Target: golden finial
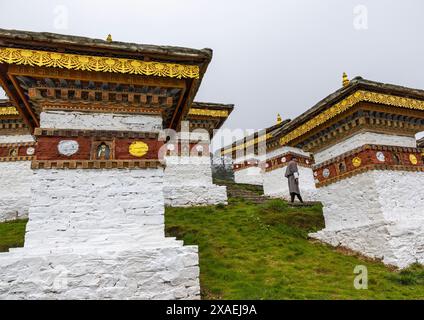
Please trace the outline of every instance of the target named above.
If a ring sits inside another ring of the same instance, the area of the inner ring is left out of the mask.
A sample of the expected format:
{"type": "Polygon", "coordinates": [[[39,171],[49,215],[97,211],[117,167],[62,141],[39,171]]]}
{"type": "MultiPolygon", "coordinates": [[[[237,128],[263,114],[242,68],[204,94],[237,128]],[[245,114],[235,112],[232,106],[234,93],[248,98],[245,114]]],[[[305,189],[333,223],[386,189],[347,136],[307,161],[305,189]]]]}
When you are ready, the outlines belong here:
{"type": "Polygon", "coordinates": [[[107,37],[106,41],[111,42],[113,41],[112,38],[111,34],[110,33],[107,37]]]}
{"type": "Polygon", "coordinates": [[[277,124],[283,123],[282,122],[282,118],[280,114],[278,112],[277,117],[277,124]]]}
{"type": "Polygon", "coordinates": [[[343,73],[343,82],[342,82],[344,87],[348,86],[350,82],[346,73],[344,71],[343,73]]]}

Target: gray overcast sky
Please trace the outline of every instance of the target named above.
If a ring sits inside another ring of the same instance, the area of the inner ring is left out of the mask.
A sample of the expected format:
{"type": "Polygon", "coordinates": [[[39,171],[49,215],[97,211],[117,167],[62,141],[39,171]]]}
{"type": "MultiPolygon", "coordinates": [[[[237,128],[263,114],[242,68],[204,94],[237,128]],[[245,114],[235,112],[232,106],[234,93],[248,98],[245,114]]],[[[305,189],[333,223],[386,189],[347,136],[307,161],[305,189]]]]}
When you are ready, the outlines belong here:
{"type": "Polygon", "coordinates": [[[114,40],[143,43],[186,46],[196,48],[211,47],[214,51],[214,57],[195,100],[201,101],[235,103],[235,110],[225,124],[226,128],[260,129],[274,124],[278,111],[285,119],[295,117],[341,86],[341,75],[345,70],[351,78],[357,75],[373,80],[420,88],[424,88],[424,44],[422,37],[424,26],[424,2],[420,0],[287,0],[283,1],[257,0],[145,0],[141,1],[119,0],[110,1],[84,0],[63,1],[49,0],[28,1],[20,0],[8,1],[0,0],[0,28],[53,32],[102,38],[111,33],[114,40]],[[355,29],[355,20],[363,17],[364,9],[357,5],[364,5],[368,14],[367,29],[355,29]]]}

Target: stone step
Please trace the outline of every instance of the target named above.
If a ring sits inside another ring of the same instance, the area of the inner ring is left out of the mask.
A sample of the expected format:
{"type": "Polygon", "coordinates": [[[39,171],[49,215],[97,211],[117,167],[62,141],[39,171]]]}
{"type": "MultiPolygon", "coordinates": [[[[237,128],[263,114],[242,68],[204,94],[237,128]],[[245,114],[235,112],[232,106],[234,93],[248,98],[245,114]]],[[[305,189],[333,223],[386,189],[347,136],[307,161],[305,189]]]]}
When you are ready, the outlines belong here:
{"type": "Polygon", "coordinates": [[[304,203],[298,202],[292,202],[294,203],[288,202],[289,207],[290,206],[295,207],[308,207],[318,205],[322,204],[320,203],[322,202],[314,201],[305,201],[304,203]]]}

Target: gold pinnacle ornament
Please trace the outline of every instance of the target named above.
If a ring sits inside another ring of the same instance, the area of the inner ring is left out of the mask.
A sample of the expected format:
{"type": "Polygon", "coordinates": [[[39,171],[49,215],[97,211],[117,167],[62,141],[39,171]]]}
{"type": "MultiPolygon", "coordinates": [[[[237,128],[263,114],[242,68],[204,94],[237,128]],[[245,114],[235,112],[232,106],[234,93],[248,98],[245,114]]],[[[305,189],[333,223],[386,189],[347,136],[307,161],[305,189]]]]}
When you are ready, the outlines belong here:
{"type": "Polygon", "coordinates": [[[343,73],[343,79],[342,84],[343,82],[343,87],[344,87],[348,86],[350,82],[346,73],[344,71],[343,73]]]}
{"type": "Polygon", "coordinates": [[[278,112],[277,117],[277,124],[283,123],[282,122],[282,118],[280,114],[278,112]]]}
{"type": "Polygon", "coordinates": [[[113,41],[112,38],[111,34],[108,34],[106,41],[111,42],[113,41]]]}

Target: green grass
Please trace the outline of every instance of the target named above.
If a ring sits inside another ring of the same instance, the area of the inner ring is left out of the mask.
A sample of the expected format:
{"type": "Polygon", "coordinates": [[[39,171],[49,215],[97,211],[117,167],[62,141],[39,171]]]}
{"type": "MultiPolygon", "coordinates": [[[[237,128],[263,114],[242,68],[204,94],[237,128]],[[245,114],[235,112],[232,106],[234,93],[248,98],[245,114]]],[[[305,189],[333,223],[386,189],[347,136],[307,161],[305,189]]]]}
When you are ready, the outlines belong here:
{"type": "Polygon", "coordinates": [[[0,223],[0,252],[7,252],[9,248],[22,247],[24,243],[24,237],[27,220],[18,220],[10,222],[0,223]]]}
{"type": "Polygon", "coordinates": [[[401,272],[388,268],[381,263],[355,255],[345,250],[335,249],[319,243],[310,242],[307,238],[308,233],[322,229],[324,225],[322,214],[322,209],[318,206],[306,208],[289,208],[285,202],[278,200],[271,200],[260,206],[231,199],[229,206],[221,206],[202,208],[166,208],[166,221],[167,235],[183,239],[186,244],[195,244],[199,246],[200,262],[200,278],[203,298],[208,299],[424,299],[424,266],[414,266],[401,272]],[[365,265],[368,269],[368,290],[356,290],[353,285],[355,275],[353,271],[356,265],[365,265]]]}
{"type": "MultiPolygon", "coordinates": [[[[187,208],[166,208],[166,223],[167,235],[183,239],[186,244],[194,244],[199,246],[200,262],[200,278],[203,298],[208,299],[424,299],[424,267],[416,265],[400,272],[391,269],[378,262],[363,258],[347,251],[312,242],[307,239],[307,233],[323,229],[324,223],[320,206],[305,208],[290,208],[285,202],[278,200],[271,200],[262,205],[254,205],[244,201],[230,199],[230,204],[226,206],[187,208]],[[355,290],[353,284],[355,275],[353,271],[356,265],[366,265],[369,274],[368,290],[355,290]]],[[[9,248],[23,246],[26,221],[0,223],[0,251],[5,251],[9,248]]]]}

